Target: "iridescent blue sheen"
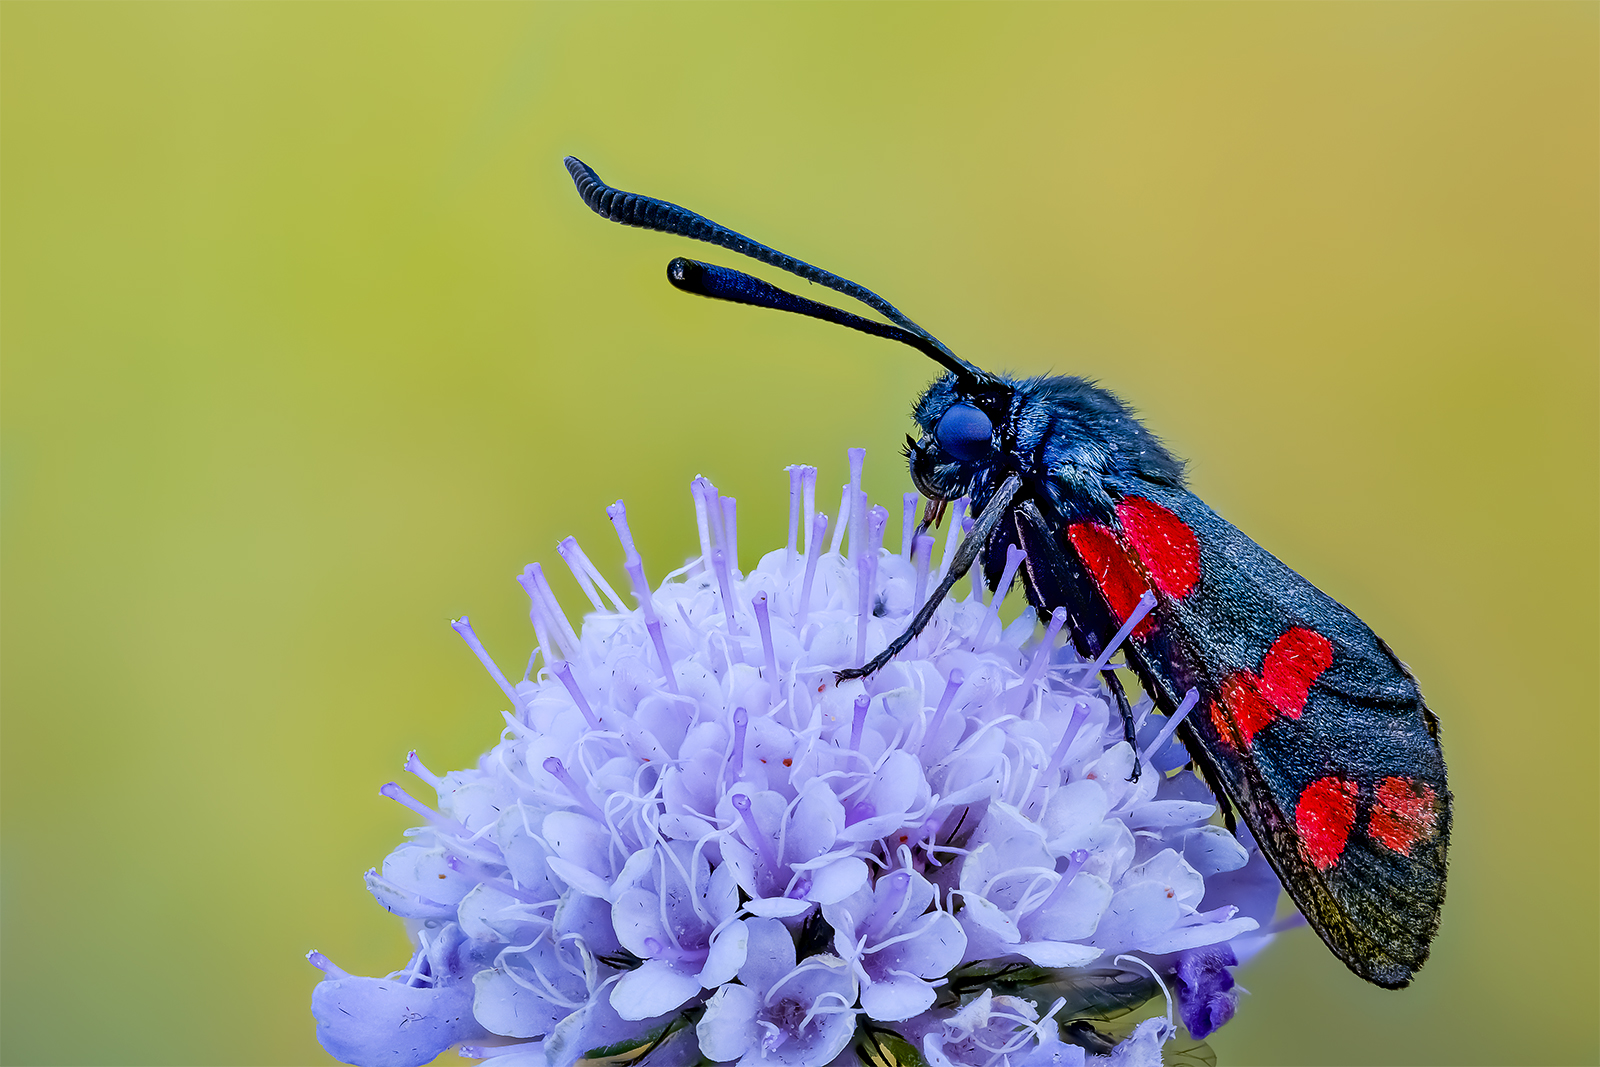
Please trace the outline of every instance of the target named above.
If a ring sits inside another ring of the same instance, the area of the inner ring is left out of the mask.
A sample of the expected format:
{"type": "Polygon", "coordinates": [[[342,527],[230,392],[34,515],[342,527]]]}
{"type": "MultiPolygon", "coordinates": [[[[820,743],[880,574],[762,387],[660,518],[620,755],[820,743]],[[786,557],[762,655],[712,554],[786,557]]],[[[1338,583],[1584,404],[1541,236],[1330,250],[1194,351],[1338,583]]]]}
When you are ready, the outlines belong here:
{"type": "Polygon", "coordinates": [[[935,433],[943,449],[961,462],[972,463],[983,460],[991,450],[993,424],[987,415],[973,404],[957,403],[948,408],[937,424],[935,433]]]}

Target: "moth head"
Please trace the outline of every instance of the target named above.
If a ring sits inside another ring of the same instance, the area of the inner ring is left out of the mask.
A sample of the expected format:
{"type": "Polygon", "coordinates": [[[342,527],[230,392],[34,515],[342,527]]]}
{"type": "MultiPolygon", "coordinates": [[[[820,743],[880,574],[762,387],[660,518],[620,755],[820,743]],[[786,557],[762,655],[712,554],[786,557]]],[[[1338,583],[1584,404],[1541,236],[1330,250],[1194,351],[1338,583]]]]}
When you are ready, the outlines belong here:
{"type": "Polygon", "coordinates": [[[970,493],[976,484],[1002,465],[1007,445],[1003,439],[1010,399],[1009,392],[993,379],[977,382],[958,374],[946,374],[930,386],[913,408],[913,416],[922,431],[919,439],[908,438],[906,450],[912,479],[919,492],[932,499],[953,499],[970,493]]]}

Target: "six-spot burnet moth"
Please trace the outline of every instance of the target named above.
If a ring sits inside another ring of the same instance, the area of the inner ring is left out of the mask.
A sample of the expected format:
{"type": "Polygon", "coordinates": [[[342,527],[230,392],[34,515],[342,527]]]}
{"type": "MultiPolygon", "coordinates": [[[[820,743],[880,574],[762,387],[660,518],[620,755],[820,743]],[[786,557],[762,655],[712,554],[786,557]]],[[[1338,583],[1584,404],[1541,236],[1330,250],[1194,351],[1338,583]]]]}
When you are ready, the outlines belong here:
{"type": "MultiPolygon", "coordinates": [[[[1437,724],[1408,669],[1363,622],[1229,524],[1184,487],[1182,466],[1115,395],[1074,376],[1009,379],[969,364],[872,291],[737,234],[677,205],[611,188],[578,159],[564,161],[584,202],[604,218],[715,244],[857,299],[890,321],[878,322],[791,294],[743,272],[681,258],[668,264],[670,282],[690,293],[806,315],[912,345],[945,368],[912,409],[922,436],[906,440],[911,478],[928,502],[922,525],[937,524],[948,502],[968,497],[976,522],[944,579],[905,631],[874,659],[840,677],[867,676],[889,661],[925,626],[939,602],[976,561],[991,588],[1000,581],[1010,550],[1026,553],[1021,575],[1028,600],[1043,616],[1062,608],[1079,655],[1092,659],[1126,633],[1125,658],[1158,708],[1172,718],[1200,774],[1239,812],[1306,919],[1354,973],[1382,987],[1403,987],[1427,958],[1443,902],[1452,808],[1437,724]]],[[[1104,672],[1132,740],[1132,713],[1113,670],[1104,672]]]]}

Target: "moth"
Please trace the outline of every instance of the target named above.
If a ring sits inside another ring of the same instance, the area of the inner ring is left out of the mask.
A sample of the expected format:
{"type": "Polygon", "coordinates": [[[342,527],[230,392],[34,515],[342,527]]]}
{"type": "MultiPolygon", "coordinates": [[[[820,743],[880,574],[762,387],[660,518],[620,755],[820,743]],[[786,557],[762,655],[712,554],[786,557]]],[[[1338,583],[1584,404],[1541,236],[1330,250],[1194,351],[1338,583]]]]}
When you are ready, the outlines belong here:
{"type": "MultiPolygon", "coordinates": [[[[1009,550],[1021,548],[1024,593],[1042,617],[1062,608],[1078,654],[1091,660],[1120,639],[1126,662],[1163,715],[1181,718],[1176,732],[1220,802],[1231,830],[1236,809],[1309,924],[1353,973],[1383,988],[1405,987],[1427,958],[1444,900],[1452,809],[1437,721],[1408,668],[1362,621],[1223,519],[1185,488],[1183,466],[1117,396],[1077,376],[1015,378],[990,373],[966,361],[874,292],[741,235],[675,204],[611,188],[578,159],[564,160],[584,203],[604,218],[718,245],[860,301],[889,321],[879,322],[795,295],[744,272],[679,257],[668,264],[669,281],[689,293],[805,315],[910,345],[944,368],[912,408],[921,436],[906,439],[911,480],[928,501],[922,525],[937,524],[948,502],[969,498],[974,525],[940,584],[904,632],[864,666],[839,672],[841,678],[869,675],[889,661],[926,625],[943,596],[977,563],[991,589],[999,582],[1009,550]]],[[[1132,709],[1116,673],[1103,673],[1132,740],[1132,709]]]]}

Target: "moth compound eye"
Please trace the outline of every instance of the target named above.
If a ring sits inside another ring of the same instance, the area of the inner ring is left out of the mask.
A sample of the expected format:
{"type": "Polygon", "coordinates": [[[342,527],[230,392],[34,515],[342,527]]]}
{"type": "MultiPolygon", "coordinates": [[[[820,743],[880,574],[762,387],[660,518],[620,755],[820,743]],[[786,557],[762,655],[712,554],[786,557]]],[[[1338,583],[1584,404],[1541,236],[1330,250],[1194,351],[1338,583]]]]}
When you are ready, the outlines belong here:
{"type": "Polygon", "coordinates": [[[958,403],[949,408],[941,418],[935,430],[935,435],[941,448],[960,462],[974,462],[985,458],[990,452],[993,426],[989,418],[976,406],[966,403],[958,403]]]}

